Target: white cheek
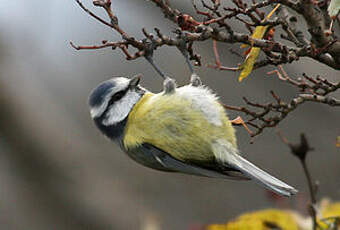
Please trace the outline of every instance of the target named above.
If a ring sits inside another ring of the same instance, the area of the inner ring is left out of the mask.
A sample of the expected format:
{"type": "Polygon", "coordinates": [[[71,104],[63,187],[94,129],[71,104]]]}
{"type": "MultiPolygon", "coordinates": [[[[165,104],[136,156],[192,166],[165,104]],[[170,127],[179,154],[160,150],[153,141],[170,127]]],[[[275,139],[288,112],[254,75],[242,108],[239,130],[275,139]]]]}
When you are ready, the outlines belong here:
{"type": "Polygon", "coordinates": [[[107,101],[101,105],[97,107],[93,107],[90,111],[91,116],[93,119],[97,117],[100,117],[105,110],[108,102],[107,101]]]}
{"type": "Polygon", "coordinates": [[[129,91],[122,99],[114,103],[109,109],[104,120],[103,121],[103,125],[107,126],[115,124],[124,120],[129,114],[135,104],[137,103],[141,96],[138,93],[129,91]]]}

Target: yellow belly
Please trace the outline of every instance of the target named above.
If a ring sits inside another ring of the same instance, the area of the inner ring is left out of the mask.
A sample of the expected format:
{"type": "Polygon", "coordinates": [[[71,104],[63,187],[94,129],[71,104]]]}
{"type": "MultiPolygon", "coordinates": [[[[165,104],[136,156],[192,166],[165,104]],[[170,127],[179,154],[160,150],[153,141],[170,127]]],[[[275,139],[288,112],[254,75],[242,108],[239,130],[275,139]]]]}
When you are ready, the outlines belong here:
{"type": "Polygon", "coordinates": [[[213,106],[217,106],[218,117],[222,123],[218,125],[208,120],[203,112],[194,105],[192,100],[173,94],[169,95],[146,93],[130,112],[125,130],[125,134],[123,142],[125,148],[127,149],[136,147],[144,143],[149,143],[159,148],[168,153],[172,156],[183,161],[200,161],[209,162],[214,160],[214,155],[211,148],[211,143],[220,139],[224,139],[230,142],[236,148],[236,143],[235,132],[222,106],[216,101],[212,101],[213,106]]]}

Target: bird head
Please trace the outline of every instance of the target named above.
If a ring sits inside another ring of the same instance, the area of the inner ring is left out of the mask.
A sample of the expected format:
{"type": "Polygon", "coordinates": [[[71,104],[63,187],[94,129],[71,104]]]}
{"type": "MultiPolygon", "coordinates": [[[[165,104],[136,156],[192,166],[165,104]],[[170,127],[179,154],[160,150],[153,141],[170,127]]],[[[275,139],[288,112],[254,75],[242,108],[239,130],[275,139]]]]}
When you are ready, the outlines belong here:
{"type": "Polygon", "coordinates": [[[91,91],[89,98],[89,103],[90,113],[92,118],[95,122],[99,129],[101,129],[106,135],[110,137],[110,133],[107,133],[107,130],[103,130],[109,127],[116,126],[120,124],[125,121],[133,107],[140,99],[144,94],[146,90],[139,86],[140,78],[140,74],[132,78],[116,77],[101,83],[95,88],[91,91]]]}

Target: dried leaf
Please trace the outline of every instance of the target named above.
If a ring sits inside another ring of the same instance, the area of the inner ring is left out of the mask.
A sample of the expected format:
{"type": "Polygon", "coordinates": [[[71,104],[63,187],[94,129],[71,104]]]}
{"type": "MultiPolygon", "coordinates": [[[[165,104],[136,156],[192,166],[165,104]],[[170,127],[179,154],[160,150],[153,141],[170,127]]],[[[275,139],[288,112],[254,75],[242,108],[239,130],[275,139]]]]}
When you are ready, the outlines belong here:
{"type": "MultiPolygon", "coordinates": [[[[260,53],[260,48],[256,47],[253,47],[253,43],[251,48],[250,51],[246,57],[245,61],[239,66],[242,71],[239,76],[239,82],[240,82],[249,75],[252,71],[255,63],[260,53]]],[[[262,39],[266,32],[269,26],[257,26],[254,31],[251,37],[251,38],[258,39],[262,39]]],[[[275,8],[270,12],[262,22],[264,22],[270,18],[278,8],[281,4],[277,4],[275,8]]],[[[244,48],[244,45],[240,46],[244,48]]]]}
{"type": "Polygon", "coordinates": [[[252,71],[255,63],[260,53],[260,48],[256,47],[252,47],[250,51],[246,58],[246,60],[241,64],[240,69],[242,69],[242,71],[239,76],[239,82],[240,82],[249,75],[252,71]]]}

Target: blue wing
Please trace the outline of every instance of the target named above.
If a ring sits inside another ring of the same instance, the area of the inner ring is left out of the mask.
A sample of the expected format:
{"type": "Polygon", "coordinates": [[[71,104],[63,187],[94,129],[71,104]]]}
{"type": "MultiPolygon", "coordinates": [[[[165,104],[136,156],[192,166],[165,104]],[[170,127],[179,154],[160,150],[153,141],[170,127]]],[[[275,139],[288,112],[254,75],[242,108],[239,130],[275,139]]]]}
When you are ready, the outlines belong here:
{"type": "Polygon", "coordinates": [[[212,169],[210,168],[206,168],[196,165],[181,161],[172,157],[171,155],[156,147],[147,143],[141,144],[141,146],[125,151],[128,155],[131,158],[137,162],[147,167],[152,168],[158,170],[170,172],[179,172],[194,175],[215,178],[221,178],[243,180],[250,179],[238,171],[229,169],[219,170],[212,169]]]}

